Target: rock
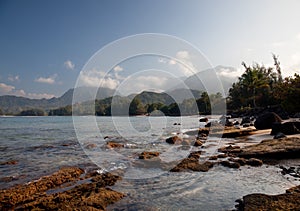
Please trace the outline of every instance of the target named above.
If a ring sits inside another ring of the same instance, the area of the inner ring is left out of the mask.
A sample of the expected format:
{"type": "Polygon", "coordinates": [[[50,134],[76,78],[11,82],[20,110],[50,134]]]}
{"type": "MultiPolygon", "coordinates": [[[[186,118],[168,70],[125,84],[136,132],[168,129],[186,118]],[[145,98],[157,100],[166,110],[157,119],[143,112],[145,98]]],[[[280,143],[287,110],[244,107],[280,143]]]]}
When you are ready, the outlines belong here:
{"type": "Polygon", "coordinates": [[[226,154],[218,154],[217,157],[220,158],[225,158],[229,156],[226,154]]]}
{"type": "Polygon", "coordinates": [[[250,127],[250,123],[245,123],[241,126],[245,127],[243,128],[250,127]]]}
{"type": "Polygon", "coordinates": [[[116,148],[123,148],[124,146],[124,144],[119,143],[111,141],[110,141],[106,143],[106,146],[111,149],[116,148]]]}
{"type": "Polygon", "coordinates": [[[1,162],[0,165],[15,165],[19,162],[18,161],[14,160],[8,160],[10,161],[1,162]]]}
{"type": "Polygon", "coordinates": [[[199,159],[202,152],[203,151],[193,151],[195,152],[191,152],[188,157],[188,158],[192,158],[199,159]]]}
{"type": "Polygon", "coordinates": [[[174,172],[181,172],[189,170],[194,171],[202,172],[206,172],[211,168],[212,168],[214,164],[208,161],[207,161],[203,163],[199,163],[198,159],[197,159],[193,157],[189,158],[186,158],[184,159],[177,165],[172,169],[169,171],[174,172]]]}
{"type": "Polygon", "coordinates": [[[202,146],[203,144],[200,140],[196,140],[194,144],[195,147],[202,146]]]}
{"type": "Polygon", "coordinates": [[[271,129],[273,124],[274,123],[278,122],[282,122],[282,120],[276,113],[272,112],[268,112],[259,116],[254,123],[255,128],[259,130],[267,129],[271,129]]]}
{"type": "Polygon", "coordinates": [[[255,166],[255,167],[263,165],[263,164],[262,160],[261,160],[254,158],[250,158],[250,159],[246,161],[246,164],[251,166],[255,166]]]}
{"type": "Polygon", "coordinates": [[[208,122],[208,118],[206,117],[201,117],[199,120],[199,122],[208,122]]]}
{"type": "Polygon", "coordinates": [[[249,124],[251,123],[251,120],[249,116],[245,116],[247,117],[243,117],[241,122],[240,125],[249,124]]]}
{"type": "Polygon", "coordinates": [[[198,134],[197,139],[199,139],[206,140],[207,138],[207,134],[203,133],[199,133],[201,134],[198,134]]]}
{"type": "Polygon", "coordinates": [[[174,137],[170,137],[166,139],[166,142],[170,144],[179,144],[183,141],[182,140],[181,138],[177,136],[172,136],[174,137]]]}
{"type": "Polygon", "coordinates": [[[233,158],[229,158],[228,160],[232,162],[238,163],[241,165],[239,166],[243,166],[246,165],[247,161],[245,158],[235,158],[237,159],[233,158]]]}
{"type": "Polygon", "coordinates": [[[219,157],[215,155],[210,157],[209,156],[209,160],[217,160],[218,158],[219,157]]]}
{"type": "Polygon", "coordinates": [[[286,135],[280,132],[276,134],[273,138],[274,139],[286,138],[286,135]]]}
{"type": "Polygon", "coordinates": [[[300,210],[300,186],[296,186],[296,187],[288,189],[284,194],[275,195],[257,194],[253,194],[247,195],[243,197],[243,202],[238,204],[237,206],[238,210],[246,210],[244,211],[251,210],[300,210]]]}
{"type": "Polygon", "coordinates": [[[220,164],[225,167],[234,168],[239,168],[240,166],[240,164],[236,162],[225,161],[221,161],[220,164]]]}
{"type": "Polygon", "coordinates": [[[245,147],[244,147],[240,153],[238,153],[238,156],[242,157],[251,158],[269,158],[282,159],[295,158],[299,158],[300,156],[300,138],[298,137],[287,137],[288,138],[262,140],[259,144],[250,145],[245,147]]]}
{"type": "Polygon", "coordinates": [[[240,147],[239,146],[235,146],[229,145],[230,146],[223,147],[218,149],[219,152],[228,153],[240,153],[242,151],[240,147]]]}
{"type": "Polygon", "coordinates": [[[240,125],[239,121],[235,121],[234,120],[233,125],[240,125]]]}
{"type": "Polygon", "coordinates": [[[191,144],[189,140],[185,139],[184,139],[181,144],[184,146],[190,146],[190,144],[191,144]]]}
{"type": "Polygon", "coordinates": [[[205,128],[207,128],[211,127],[212,123],[210,122],[208,122],[205,126],[205,128]]]}
{"type": "Polygon", "coordinates": [[[151,159],[159,156],[160,153],[158,152],[147,152],[146,151],[142,152],[139,156],[139,159],[151,159]]]}
{"type": "Polygon", "coordinates": [[[19,210],[71,210],[75,208],[78,210],[105,210],[106,206],[119,200],[125,196],[124,194],[111,190],[105,186],[109,186],[114,185],[117,180],[121,179],[120,177],[109,173],[99,175],[99,173],[90,179],[90,183],[76,182],[80,180],[80,176],[85,172],[81,169],[76,167],[66,167],[68,168],[63,168],[51,175],[43,177],[38,180],[22,185],[18,185],[8,189],[0,190],[0,210],[4,210],[7,209],[12,210],[15,208],[19,210]]]}
{"type": "Polygon", "coordinates": [[[271,135],[274,135],[280,132],[286,135],[300,134],[300,122],[294,121],[290,121],[280,124],[282,123],[277,123],[273,124],[272,128],[271,135]]]}
{"type": "Polygon", "coordinates": [[[300,118],[300,112],[297,113],[292,117],[296,118],[300,118]]]}

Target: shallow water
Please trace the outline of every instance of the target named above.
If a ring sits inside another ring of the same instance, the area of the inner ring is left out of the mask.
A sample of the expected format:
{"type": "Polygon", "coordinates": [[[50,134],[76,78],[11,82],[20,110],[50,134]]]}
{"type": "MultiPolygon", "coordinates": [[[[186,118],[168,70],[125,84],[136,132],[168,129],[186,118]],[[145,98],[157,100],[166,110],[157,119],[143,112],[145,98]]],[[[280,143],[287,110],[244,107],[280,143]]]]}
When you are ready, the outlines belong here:
{"type": "MultiPolygon", "coordinates": [[[[115,117],[68,117],[0,117],[0,163],[10,160],[17,160],[17,165],[0,165],[0,185],[1,189],[17,184],[21,184],[51,173],[63,166],[79,166],[85,168],[91,168],[97,164],[99,169],[108,171],[122,168],[124,172],[123,180],[117,183],[112,189],[126,193],[127,197],[107,209],[123,208],[127,210],[147,209],[152,210],[225,210],[234,208],[235,200],[244,195],[257,192],[269,194],[283,193],[286,189],[300,183],[300,182],[280,174],[279,165],[272,166],[264,165],[258,168],[246,166],[239,169],[230,169],[217,165],[208,172],[195,172],[175,173],[166,171],[154,166],[150,168],[142,168],[134,164],[137,160],[137,155],[143,151],[159,151],[161,160],[167,162],[174,161],[186,157],[191,151],[200,149],[193,148],[183,149],[179,146],[171,146],[165,143],[165,138],[175,134],[199,127],[198,117],[115,117]],[[108,139],[125,143],[125,149],[113,150],[103,147],[108,139]]],[[[204,160],[211,155],[217,153],[217,149],[224,144],[233,143],[241,146],[247,142],[255,143],[268,136],[255,135],[247,138],[231,139],[218,139],[210,136],[203,149],[201,159],[204,160]]],[[[300,163],[297,161],[282,161],[286,166],[290,163],[300,163]]]]}

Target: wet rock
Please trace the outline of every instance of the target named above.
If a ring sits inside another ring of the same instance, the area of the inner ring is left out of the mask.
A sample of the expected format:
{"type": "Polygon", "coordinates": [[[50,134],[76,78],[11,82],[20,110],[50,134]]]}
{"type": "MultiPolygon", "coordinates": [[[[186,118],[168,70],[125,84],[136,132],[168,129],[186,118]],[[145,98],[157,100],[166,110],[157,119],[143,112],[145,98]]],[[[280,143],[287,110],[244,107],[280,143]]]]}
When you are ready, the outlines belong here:
{"type": "Polygon", "coordinates": [[[197,139],[199,139],[206,140],[207,138],[207,134],[203,133],[199,133],[197,137],[197,139]]]}
{"type": "Polygon", "coordinates": [[[242,151],[240,147],[239,146],[235,146],[229,145],[230,146],[226,146],[218,149],[219,152],[228,153],[241,153],[242,151]]]}
{"type": "Polygon", "coordinates": [[[106,146],[111,149],[116,148],[124,148],[124,144],[119,143],[111,141],[110,141],[106,143],[106,146]]]}
{"type": "Polygon", "coordinates": [[[196,140],[194,144],[195,147],[198,147],[203,145],[203,144],[200,140],[196,140]]]}
{"type": "Polygon", "coordinates": [[[242,149],[241,153],[238,153],[238,156],[248,158],[269,158],[282,159],[295,158],[299,158],[300,156],[300,138],[298,137],[286,137],[288,138],[276,139],[272,139],[264,140],[258,144],[247,146],[242,149]]]}
{"type": "Polygon", "coordinates": [[[259,130],[267,129],[271,129],[273,124],[274,123],[278,122],[282,122],[282,120],[276,113],[272,112],[268,112],[259,116],[254,123],[255,128],[259,130]]]}
{"type": "Polygon", "coordinates": [[[272,128],[271,135],[274,135],[278,133],[282,133],[286,135],[300,134],[300,122],[294,121],[288,121],[290,122],[280,123],[273,124],[272,128]]]}
{"type": "Polygon", "coordinates": [[[240,164],[236,162],[232,162],[225,160],[227,161],[221,161],[220,164],[225,167],[234,168],[239,168],[240,166],[240,164]]]}
{"type": "Polygon", "coordinates": [[[208,122],[208,118],[206,117],[201,117],[199,120],[199,122],[208,122]]]}
{"type": "Polygon", "coordinates": [[[284,134],[280,132],[276,134],[273,138],[274,139],[286,138],[287,136],[284,134]]]}
{"type": "Polygon", "coordinates": [[[212,123],[210,122],[208,122],[205,126],[205,128],[207,128],[211,127],[212,123]]]}
{"type": "Polygon", "coordinates": [[[218,154],[217,157],[220,158],[225,158],[229,156],[226,154],[218,154]]]}
{"type": "Polygon", "coordinates": [[[14,165],[18,164],[18,161],[14,160],[8,160],[10,161],[5,161],[0,163],[0,165],[14,165]]]}
{"type": "Polygon", "coordinates": [[[91,179],[91,182],[87,184],[77,183],[74,186],[74,182],[78,181],[84,172],[82,169],[75,167],[68,167],[61,169],[50,176],[46,176],[36,181],[22,185],[18,185],[11,188],[10,189],[0,190],[0,209],[3,210],[7,209],[28,210],[74,210],[72,209],[81,210],[104,210],[107,206],[124,197],[125,195],[112,190],[105,186],[109,186],[114,185],[117,180],[122,179],[119,177],[109,173],[105,174],[97,175],[91,179]],[[71,189],[63,189],[69,185],[71,189]],[[52,189],[57,188],[59,189],[52,189]],[[54,190],[56,191],[49,191],[54,190]]]}
{"type": "Polygon", "coordinates": [[[184,139],[181,144],[184,146],[190,146],[190,144],[191,144],[189,140],[185,139],[184,139]]]}
{"type": "Polygon", "coordinates": [[[199,159],[202,152],[203,151],[193,151],[195,152],[191,152],[188,157],[188,158],[192,158],[199,159]]]}
{"type": "Polygon", "coordinates": [[[146,160],[151,159],[157,157],[159,157],[159,154],[161,153],[157,152],[149,152],[145,151],[143,152],[139,155],[139,159],[143,159],[146,160]]]}
{"type": "Polygon", "coordinates": [[[260,193],[254,194],[252,194],[244,196],[242,202],[241,202],[237,205],[237,209],[246,211],[251,210],[300,210],[300,186],[296,186],[296,187],[288,189],[285,194],[274,195],[258,194],[260,193]]]}
{"type": "Polygon", "coordinates": [[[247,164],[247,160],[244,158],[229,158],[228,160],[232,162],[239,163],[241,167],[242,166],[243,166],[247,164]]]}
{"type": "Polygon", "coordinates": [[[170,170],[172,172],[181,172],[189,170],[194,171],[202,172],[206,172],[211,168],[212,168],[214,164],[211,162],[207,161],[203,163],[199,163],[198,159],[191,157],[192,158],[187,158],[183,159],[180,163],[170,170]]]}
{"type": "Polygon", "coordinates": [[[181,144],[182,140],[181,138],[177,136],[172,136],[174,137],[170,137],[166,139],[166,142],[170,144],[181,144]]]}
{"type": "Polygon", "coordinates": [[[250,159],[246,161],[246,164],[252,166],[257,167],[263,165],[263,161],[259,159],[254,158],[250,158],[250,159]]]}
{"type": "Polygon", "coordinates": [[[215,156],[211,156],[210,155],[209,160],[217,160],[218,158],[218,156],[214,155],[215,156]]]}

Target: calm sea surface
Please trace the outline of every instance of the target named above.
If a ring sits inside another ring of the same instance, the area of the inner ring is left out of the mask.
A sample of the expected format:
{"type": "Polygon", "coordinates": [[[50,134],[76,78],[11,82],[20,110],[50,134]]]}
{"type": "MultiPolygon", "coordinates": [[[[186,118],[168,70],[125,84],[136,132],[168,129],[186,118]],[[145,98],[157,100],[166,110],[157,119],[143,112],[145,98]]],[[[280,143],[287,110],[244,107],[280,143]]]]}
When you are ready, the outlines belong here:
{"type": "MultiPolygon", "coordinates": [[[[79,166],[86,169],[96,167],[101,171],[108,171],[120,169],[125,172],[123,180],[117,183],[112,189],[128,194],[126,198],[108,208],[109,209],[120,208],[132,210],[144,209],[177,210],[226,210],[234,208],[235,200],[251,193],[277,194],[292,186],[299,184],[299,181],[281,175],[278,166],[272,166],[264,165],[258,168],[246,166],[236,169],[230,169],[217,165],[208,172],[195,172],[175,173],[164,170],[155,166],[145,168],[138,164],[137,155],[143,151],[159,151],[161,160],[167,162],[175,161],[185,157],[193,150],[199,150],[192,147],[183,149],[181,145],[171,146],[165,143],[166,138],[177,133],[187,137],[184,132],[199,127],[198,117],[95,117],[0,117],[0,163],[12,160],[18,161],[16,165],[0,165],[0,189],[6,188],[16,184],[21,184],[51,173],[63,166],[79,166]],[[107,149],[104,143],[109,140],[125,143],[125,148],[117,150],[107,149]]],[[[216,152],[217,148],[227,143],[241,141],[237,139],[227,139],[219,140],[210,136],[202,149],[201,159],[205,159],[216,152]]],[[[248,142],[257,142],[256,138],[252,137],[248,142]]]]}

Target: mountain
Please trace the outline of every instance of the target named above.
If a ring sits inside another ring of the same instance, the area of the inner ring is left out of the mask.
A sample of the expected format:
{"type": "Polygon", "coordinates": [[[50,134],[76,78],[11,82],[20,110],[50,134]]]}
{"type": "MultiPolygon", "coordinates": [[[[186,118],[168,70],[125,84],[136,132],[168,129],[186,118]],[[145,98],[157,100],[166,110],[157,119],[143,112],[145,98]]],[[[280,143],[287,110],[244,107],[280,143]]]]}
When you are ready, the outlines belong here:
{"type": "MultiPolygon", "coordinates": [[[[82,102],[94,99],[93,94],[97,92],[96,88],[90,87],[79,87],[75,89],[70,89],[66,92],[60,97],[56,98],[56,97],[49,99],[31,99],[23,97],[13,96],[8,95],[0,96],[0,107],[4,113],[9,113],[16,114],[24,110],[35,108],[40,108],[45,110],[49,110],[55,108],[67,106],[72,104],[73,97],[74,91],[76,98],[76,103],[82,102]]],[[[103,99],[114,95],[115,91],[111,89],[105,88],[100,88],[97,93],[97,99],[103,99]]]]}

